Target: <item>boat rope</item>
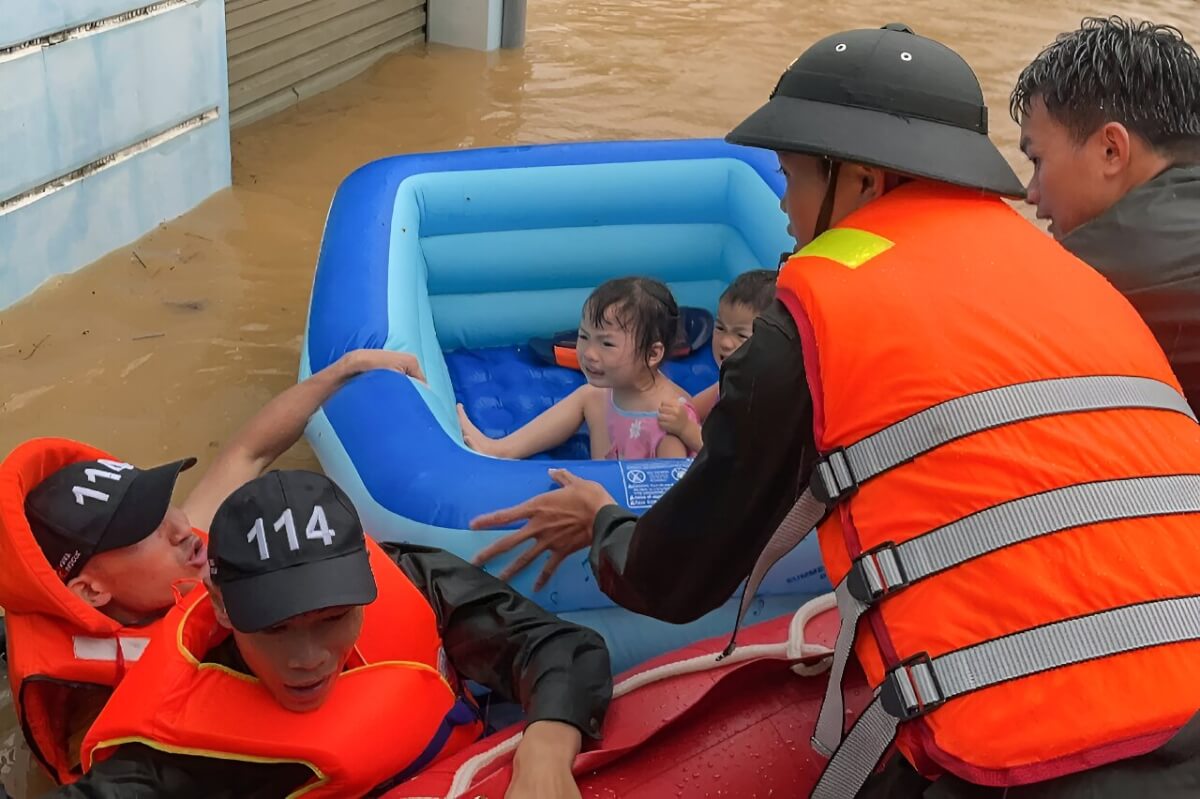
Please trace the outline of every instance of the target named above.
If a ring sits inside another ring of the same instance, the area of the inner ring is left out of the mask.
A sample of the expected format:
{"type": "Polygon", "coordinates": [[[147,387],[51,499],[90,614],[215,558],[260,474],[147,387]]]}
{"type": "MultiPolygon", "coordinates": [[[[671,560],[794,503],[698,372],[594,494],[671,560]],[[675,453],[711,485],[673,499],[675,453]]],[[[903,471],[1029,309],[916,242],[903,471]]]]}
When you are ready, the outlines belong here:
{"type": "MultiPolygon", "coordinates": [[[[787,640],[779,643],[751,645],[739,648],[731,655],[720,660],[721,648],[680,661],[665,664],[628,676],[614,685],[613,698],[617,699],[649,685],[678,677],[727,667],[740,662],[762,659],[798,661],[791,669],[800,676],[812,676],[828,671],[833,651],[830,647],[805,641],[805,630],[808,623],[821,614],[836,608],[836,598],[832,592],[817,597],[804,604],[793,616],[789,625],[787,640]],[[820,659],[815,663],[810,662],[815,658],[820,659]]],[[[468,793],[479,772],[497,760],[513,752],[520,743],[523,734],[519,732],[465,761],[458,769],[447,793],[442,797],[420,797],[414,799],[454,799],[468,793]]]]}

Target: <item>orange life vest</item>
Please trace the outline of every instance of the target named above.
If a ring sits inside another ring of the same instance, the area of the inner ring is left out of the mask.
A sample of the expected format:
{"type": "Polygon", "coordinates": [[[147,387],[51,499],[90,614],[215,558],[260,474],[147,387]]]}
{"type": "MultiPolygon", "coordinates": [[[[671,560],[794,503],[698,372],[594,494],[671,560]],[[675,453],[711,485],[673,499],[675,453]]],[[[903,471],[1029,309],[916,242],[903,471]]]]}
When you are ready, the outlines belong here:
{"type": "Polygon", "coordinates": [[[112,699],[88,733],[82,750],[86,769],[125,743],[137,742],[166,751],[222,759],[303,765],[313,776],[289,796],[322,797],[355,797],[399,783],[429,764],[474,742],[483,730],[476,711],[449,674],[434,613],[427,600],[377,545],[367,540],[379,598],[365,608],[362,631],[347,669],[339,676],[326,702],[313,712],[297,713],[283,709],[255,678],[202,660],[229,632],[218,624],[208,592],[195,591],[167,616],[164,629],[146,651],[139,666],[115,691],[112,699]]]}
{"type": "Polygon", "coordinates": [[[137,627],[126,627],[84,602],[63,584],[32,535],[24,510],[25,496],[52,473],[72,463],[112,457],[101,450],[67,439],[43,438],[24,442],[0,464],[0,598],[7,634],[8,674],[17,713],[25,737],[35,757],[59,784],[71,782],[81,774],[68,741],[78,731],[70,728],[73,707],[83,700],[100,701],[122,678],[128,665],[138,660],[160,621],[137,627]]]}
{"type": "Polygon", "coordinates": [[[796,254],[781,271],[778,294],[799,325],[812,401],[823,505],[833,508],[817,532],[830,580],[863,603],[855,651],[899,730],[898,748],[927,777],[949,772],[978,785],[1013,785],[1044,780],[1154,750],[1200,709],[1200,634],[1192,627],[1200,586],[1200,433],[1160,347],[1136,312],[1104,279],[994,197],[919,182],[903,186],[859,210],[796,254]]]}

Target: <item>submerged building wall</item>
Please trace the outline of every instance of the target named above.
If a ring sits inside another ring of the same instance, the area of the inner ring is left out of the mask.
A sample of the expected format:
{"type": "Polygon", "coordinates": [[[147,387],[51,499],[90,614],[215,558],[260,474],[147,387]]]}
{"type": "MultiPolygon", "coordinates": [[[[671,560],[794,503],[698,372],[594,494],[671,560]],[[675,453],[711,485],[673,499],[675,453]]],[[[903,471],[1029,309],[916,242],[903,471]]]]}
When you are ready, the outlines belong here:
{"type": "Polygon", "coordinates": [[[186,211],[231,182],[223,0],[20,0],[0,0],[0,309],[12,304],[52,276],[71,272],[186,211]]]}
{"type": "Polygon", "coordinates": [[[0,0],[0,310],[11,305],[54,276],[70,273],[189,210],[231,182],[229,128],[261,119],[352,77],[388,53],[426,41],[433,41],[484,50],[520,45],[523,38],[525,0],[0,0]]]}

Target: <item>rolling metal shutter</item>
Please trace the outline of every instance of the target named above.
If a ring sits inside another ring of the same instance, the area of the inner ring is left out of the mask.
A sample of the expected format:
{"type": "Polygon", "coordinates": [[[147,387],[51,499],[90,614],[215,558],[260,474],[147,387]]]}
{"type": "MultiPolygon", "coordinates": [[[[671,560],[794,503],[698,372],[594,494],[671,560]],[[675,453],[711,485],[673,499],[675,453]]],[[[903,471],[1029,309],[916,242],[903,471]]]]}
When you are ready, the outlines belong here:
{"type": "Polygon", "coordinates": [[[230,120],[232,127],[271,115],[302,99],[341,83],[369,66],[382,56],[425,40],[426,0],[225,0],[227,38],[230,120]]]}

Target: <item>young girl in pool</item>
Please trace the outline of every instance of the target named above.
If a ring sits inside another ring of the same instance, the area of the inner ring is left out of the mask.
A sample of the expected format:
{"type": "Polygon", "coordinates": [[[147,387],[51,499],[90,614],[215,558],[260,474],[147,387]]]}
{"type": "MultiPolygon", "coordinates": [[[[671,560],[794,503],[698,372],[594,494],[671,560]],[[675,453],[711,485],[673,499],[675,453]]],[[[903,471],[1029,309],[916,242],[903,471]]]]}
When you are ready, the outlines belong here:
{"type": "Polygon", "coordinates": [[[659,371],[669,342],[674,338],[679,318],[678,306],[666,285],[651,278],[629,277],[604,282],[584,303],[578,334],[577,355],[587,383],[518,430],[500,439],[487,438],[469,419],[460,403],[458,413],[467,447],[497,457],[522,459],[562,444],[587,422],[593,459],[633,459],[686,457],[692,455],[679,437],[666,433],[658,423],[658,411],[663,402],[684,403],[684,412],[696,418],[687,393],[659,371]]]}

